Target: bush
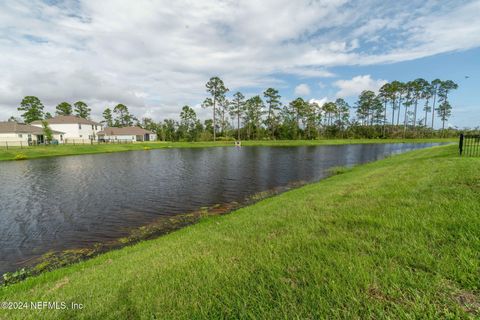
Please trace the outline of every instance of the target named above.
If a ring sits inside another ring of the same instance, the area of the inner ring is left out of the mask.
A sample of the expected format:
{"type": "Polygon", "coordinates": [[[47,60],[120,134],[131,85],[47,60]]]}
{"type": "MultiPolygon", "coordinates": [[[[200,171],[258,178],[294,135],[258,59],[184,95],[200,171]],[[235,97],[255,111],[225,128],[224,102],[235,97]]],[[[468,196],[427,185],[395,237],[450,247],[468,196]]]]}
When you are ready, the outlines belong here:
{"type": "Polygon", "coordinates": [[[17,160],[26,160],[27,158],[27,156],[26,155],[22,153],[17,153],[19,154],[16,154],[14,159],[17,160]]]}
{"type": "Polygon", "coordinates": [[[16,283],[23,280],[29,276],[30,275],[29,271],[24,268],[14,272],[10,272],[3,274],[3,280],[5,285],[16,283]]]}

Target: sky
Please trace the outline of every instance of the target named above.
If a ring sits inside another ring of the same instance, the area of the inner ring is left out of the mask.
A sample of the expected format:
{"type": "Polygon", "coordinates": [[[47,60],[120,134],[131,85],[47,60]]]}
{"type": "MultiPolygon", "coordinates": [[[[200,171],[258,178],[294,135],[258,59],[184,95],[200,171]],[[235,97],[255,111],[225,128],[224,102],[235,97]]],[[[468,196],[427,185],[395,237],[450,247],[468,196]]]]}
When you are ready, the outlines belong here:
{"type": "Polygon", "coordinates": [[[324,102],[341,97],[353,104],[361,90],[376,90],[389,80],[409,81],[416,78],[453,80],[459,84],[459,89],[450,95],[453,112],[449,126],[466,127],[480,126],[480,104],[478,100],[480,85],[480,0],[466,1],[423,1],[269,0],[180,0],[176,1],[150,0],[123,1],[119,0],[69,0],[65,1],[3,0],[0,5],[0,121],[19,114],[17,108],[24,95],[38,96],[45,105],[45,110],[53,113],[58,102],[85,101],[92,109],[92,119],[100,120],[105,107],[124,103],[137,118],[150,117],[157,121],[167,118],[177,118],[182,105],[191,105],[204,120],[212,112],[201,108],[201,103],[206,97],[205,84],[212,75],[222,77],[231,94],[240,90],[247,96],[261,94],[268,86],[278,89],[285,103],[297,97],[324,102]]]}

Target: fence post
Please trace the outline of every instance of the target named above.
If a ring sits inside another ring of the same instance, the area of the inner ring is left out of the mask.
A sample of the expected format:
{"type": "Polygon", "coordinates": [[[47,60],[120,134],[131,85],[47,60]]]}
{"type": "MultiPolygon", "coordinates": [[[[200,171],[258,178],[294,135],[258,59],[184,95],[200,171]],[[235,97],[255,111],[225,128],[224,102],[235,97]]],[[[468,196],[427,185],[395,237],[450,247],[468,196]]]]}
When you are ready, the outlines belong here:
{"type": "Polygon", "coordinates": [[[6,148],[8,151],[8,141],[6,141],[6,148]]]}
{"type": "Polygon", "coordinates": [[[464,135],[462,132],[460,135],[459,146],[459,151],[461,157],[463,152],[463,147],[464,135]]]}
{"type": "Polygon", "coordinates": [[[24,142],[20,141],[20,146],[22,150],[23,148],[23,143],[24,142]]]}

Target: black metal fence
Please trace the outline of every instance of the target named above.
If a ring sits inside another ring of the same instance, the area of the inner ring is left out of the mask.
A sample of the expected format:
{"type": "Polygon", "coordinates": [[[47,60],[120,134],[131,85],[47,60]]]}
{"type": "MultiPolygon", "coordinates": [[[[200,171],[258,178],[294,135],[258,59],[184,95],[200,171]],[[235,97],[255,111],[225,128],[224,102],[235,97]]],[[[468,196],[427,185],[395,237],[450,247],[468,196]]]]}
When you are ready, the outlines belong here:
{"type": "Polygon", "coordinates": [[[460,135],[459,146],[459,151],[461,156],[480,156],[480,135],[466,135],[462,134],[460,135]]]}

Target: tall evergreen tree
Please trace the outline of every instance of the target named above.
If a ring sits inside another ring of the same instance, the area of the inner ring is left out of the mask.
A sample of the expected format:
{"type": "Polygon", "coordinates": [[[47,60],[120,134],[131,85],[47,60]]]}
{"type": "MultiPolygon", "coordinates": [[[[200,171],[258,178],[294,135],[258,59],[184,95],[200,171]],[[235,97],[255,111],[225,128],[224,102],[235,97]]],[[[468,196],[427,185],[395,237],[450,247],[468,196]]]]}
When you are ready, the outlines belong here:
{"type": "Polygon", "coordinates": [[[335,103],[337,112],[337,121],[338,125],[342,127],[346,125],[348,123],[350,115],[350,107],[348,103],[342,98],[335,99],[335,103]]]}
{"type": "Polygon", "coordinates": [[[186,105],[182,108],[180,115],[181,122],[180,120],[180,130],[183,136],[183,138],[185,138],[189,141],[195,141],[197,137],[196,129],[197,117],[197,116],[195,112],[190,106],[186,105]]]}
{"type": "Polygon", "coordinates": [[[247,134],[249,138],[253,136],[256,139],[258,139],[260,134],[260,129],[261,125],[262,117],[264,113],[264,105],[262,99],[258,95],[248,99],[245,103],[245,108],[244,119],[247,126],[247,134]]]}
{"type": "Polygon", "coordinates": [[[392,97],[392,87],[391,83],[385,83],[379,90],[378,98],[382,101],[383,105],[383,136],[385,136],[386,125],[387,121],[387,104],[392,97]]]}
{"type": "Polygon", "coordinates": [[[424,96],[425,90],[425,89],[429,84],[427,81],[421,78],[418,78],[413,81],[411,85],[412,85],[412,98],[414,106],[414,110],[413,127],[415,129],[417,122],[417,117],[418,101],[424,96]]]}
{"type": "Polygon", "coordinates": [[[300,124],[300,123],[304,116],[307,102],[303,99],[303,98],[299,97],[289,103],[289,107],[294,116],[295,121],[295,125],[293,135],[294,138],[297,139],[301,137],[300,124]]]}
{"type": "Polygon", "coordinates": [[[240,92],[236,92],[233,96],[233,100],[231,105],[230,106],[230,111],[232,116],[236,118],[237,122],[237,138],[240,142],[240,118],[242,117],[245,110],[245,99],[244,95],[240,92]]]}
{"type": "Polygon", "coordinates": [[[425,101],[423,111],[425,111],[423,122],[423,126],[427,127],[428,115],[431,111],[430,101],[432,98],[434,94],[434,88],[432,84],[427,81],[423,88],[422,99],[426,100],[425,101]]]}
{"type": "Polygon", "coordinates": [[[42,120],[44,115],[43,108],[44,110],[44,106],[41,102],[40,99],[34,96],[25,96],[17,109],[24,112],[21,116],[27,124],[37,120],[42,120]]]}
{"type": "Polygon", "coordinates": [[[382,120],[383,114],[383,108],[381,100],[377,97],[373,91],[368,90],[364,90],[360,95],[358,101],[356,102],[357,114],[357,118],[365,125],[371,125],[374,123],[378,123],[381,118],[382,120]]]}
{"type": "Polygon", "coordinates": [[[113,110],[113,112],[115,115],[114,126],[119,127],[133,126],[134,122],[137,119],[129,112],[128,107],[122,104],[118,104],[113,110]]]}
{"type": "Polygon", "coordinates": [[[433,100],[432,109],[431,124],[431,128],[434,129],[435,112],[436,108],[436,102],[438,95],[439,90],[442,83],[442,81],[438,78],[434,80],[431,83],[433,90],[433,100]]]}
{"type": "Polygon", "coordinates": [[[439,100],[440,104],[437,109],[439,116],[442,121],[442,134],[443,134],[445,123],[449,118],[451,116],[451,112],[452,108],[448,100],[448,96],[451,90],[455,90],[459,87],[454,81],[450,80],[446,80],[441,82],[439,89],[439,100]]]}
{"type": "Polygon", "coordinates": [[[392,113],[392,117],[391,121],[392,127],[395,123],[395,112],[398,108],[397,107],[397,100],[399,95],[399,91],[401,86],[401,82],[395,80],[391,82],[389,87],[388,94],[389,99],[391,103],[392,113]]]}
{"type": "Polygon", "coordinates": [[[74,111],[76,116],[86,119],[89,118],[91,110],[85,102],[81,101],[78,101],[74,103],[74,111]]]}
{"type": "Polygon", "coordinates": [[[225,95],[229,90],[224,84],[222,80],[218,77],[213,77],[206,83],[206,89],[208,93],[210,93],[211,97],[205,99],[202,105],[202,107],[206,108],[211,107],[213,108],[213,140],[216,141],[216,113],[217,113],[216,109],[219,101],[225,99],[225,95]]]}
{"type": "Polygon", "coordinates": [[[107,127],[112,127],[114,126],[113,115],[111,110],[108,106],[104,111],[102,115],[103,115],[104,121],[101,121],[107,125],[107,127]]]}
{"type": "Polygon", "coordinates": [[[270,137],[273,139],[274,137],[277,123],[276,114],[281,107],[280,96],[277,89],[272,88],[268,88],[263,94],[266,102],[267,110],[267,117],[265,122],[268,129],[270,133],[270,137]]]}
{"type": "Polygon", "coordinates": [[[335,103],[333,102],[327,102],[323,104],[322,109],[325,115],[325,117],[326,125],[328,126],[332,125],[332,121],[334,118],[337,111],[337,107],[335,103]]]}
{"type": "Polygon", "coordinates": [[[67,116],[72,114],[72,107],[69,103],[65,102],[62,102],[56,106],[56,114],[62,116],[67,116]]]}

